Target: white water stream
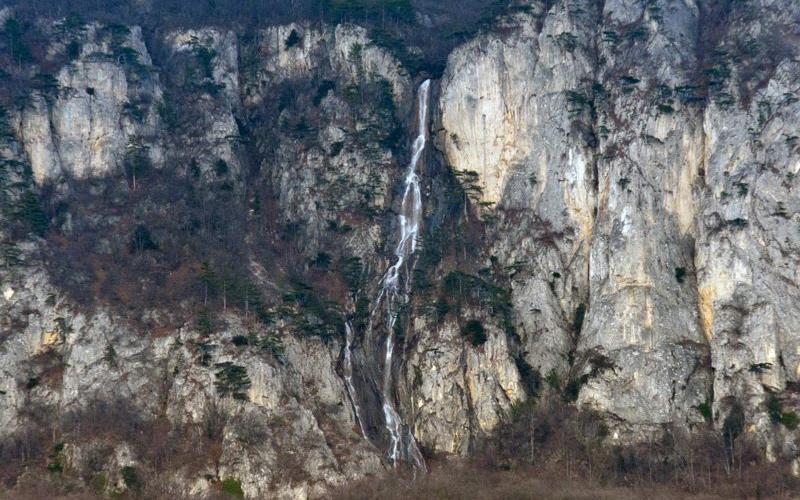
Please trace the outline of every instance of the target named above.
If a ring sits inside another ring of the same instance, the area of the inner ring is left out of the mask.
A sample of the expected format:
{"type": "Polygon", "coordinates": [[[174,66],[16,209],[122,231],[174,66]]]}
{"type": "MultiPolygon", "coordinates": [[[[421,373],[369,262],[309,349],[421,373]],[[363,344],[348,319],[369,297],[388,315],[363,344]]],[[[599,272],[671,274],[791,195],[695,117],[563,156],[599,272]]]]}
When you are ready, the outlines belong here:
{"type": "Polygon", "coordinates": [[[395,250],[395,261],[384,276],[380,293],[376,302],[376,309],[382,299],[386,301],[388,330],[385,344],[384,373],[382,391],[385,424],[390,436],[389,458],[395,465],[401,457],[402,452],[420,468],[424,468],[424,462],[412,434],[408,431],[405,442],[406,449],[401,451],[403,444],[403,425],[393,403],[392,384],[392,367],[395,343],[394,328],[398,312],[398,305],[407,299],[409,278],[408,273],[401,287],[400,279],[401,269],[416,250],[417,240],[422,214],[422,202],[419,181],[416,170],[427,143],[428,128],[427,123],[430,80],[425,80],[418,88],[417,101],[418,130],[412,148],[412,156],[405,177],[405,186],[401,208],[398,218],[400,229],[400,238],[395,250]]]}
{"type": "Polygon", "coordinates": [[[352,349],[353,333],[352,327],[349,321],[345,322],[346,338],[346,342],[344,350],[344,377],[347,389],[354,411],[356,419],[357,420],[363,437],[368,439],[363,420],[359,410],[358,400],[356,398],[356,391],[352,381],[352,377],[353,373],[351,353],[352,349]]]}

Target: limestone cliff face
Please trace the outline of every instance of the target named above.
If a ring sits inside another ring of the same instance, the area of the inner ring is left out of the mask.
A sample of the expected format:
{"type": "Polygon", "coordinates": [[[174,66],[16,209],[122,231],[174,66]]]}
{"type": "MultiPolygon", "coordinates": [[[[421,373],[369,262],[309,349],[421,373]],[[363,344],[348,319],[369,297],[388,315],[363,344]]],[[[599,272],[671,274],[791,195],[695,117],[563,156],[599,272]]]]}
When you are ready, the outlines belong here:
{"type": "MultiPolygon", "coordinates": [[[[151,74],[152,62],[143,41],[140,28],[119,27],[116,31],[96,25],[87,25],[78,39],[79,46],[71,64],[61,69],[52,81],[42,81],[40,90],[31,94],[31,103],[21,113],[19,129],[19,136],[29,157],[35,181],[40,184],[59,180],[63,175],[79,179],[107,174],[120,168],[127,149],[145,143],[150,146],[149,154],[156,158],[160,155],[159,143],[152,143],[159,123],[155,105],[161,98],[157,75],[151,74]]],[[[52,48],[62,52],[67,49],[62,46],[52,48]]]]}
{"type": "MultiPolygon", "coordinates": [[[[190,460],[191,454],[203,455],[202,437],[195,437],[195,448],[186,456],[175,455],[174,472],[163,478],[165,490],[155,486],[151,494],[200,495],[212,488],[208,478],[219,475],[238,479],[249,496],[307,497],[321,494],[327,486],[384,470],[378,452],[352,428],[354,417],[342,380],[335,371],[341,345],[299,340],[278,330],[258,333],[235,317],[227,318],[225,329],[210,337],[189,326],[158,336],[136,329],[109,311],[98,310],[86,315],[71,307],[40,272],[30,271],[20,280],[4,279],[5,286],[15,294],[3,304],[5,317],[28,321],[26,326],[4,340],[2,388],[4,401],[0,418],[9,437],[25,423],[22,415],[35,405],[62,413],[73,413],[91,438],[65,443],[66,468],[86,477],[101,475],[109,479],[108,491],[126,487],[123,481],[115,482],[121,466],[141,467],[145,451],[126,442],[124,419],[131,416],[115,407],[134,408],[143,422],[161,414],[175,425],[198,425],[210,432],[220,432],[220,454],[211,462],[190,460]],[[245,369],[251,381],[245,404],[218,398],[216,386],[221,365],[232,362],[245,369]],[[243,349],[230,342],[235,335],[281,339],[281,350],[265,356],[257,346],[243,349]],[[103,457],[124,452],[122,462],[106,461],[103,457]]],[[[139,431],[149,433],[149,439],[169,439],[147,424],[139,431]]],[[[40,425],[57,427],[57,423],[44,420],[40,425]]]]}
{"type": "Polygon", "coordinates": [[[605,127],[598,140],[598,210],[590,260],[590,302],[578,349],[580,354],[607,356],[612,366],[582,389],[579,402],[600,406],[630,424],[661,424],[677,418],[697,421],[702,418],[694,409],[705,401],[708,375],[702,368],[705,349],[698,321],[696,291],[690,279],[676,279],[676,269],[692,270],[693,196],[702,160],[702,138],[695,107],[676,102],[672,113],[665,113],[655,103],[642,97],[649,89],[678,88],[692,77],[690,73],[697,64],[694,48],[683,41],[692,39],[698,28],[698,10],[692,5],[655,7],[672,10],[658,21],[648,12],[639,12],[613,2],[605,4],[603,31],[615,31],[643,17],[641,42],[600,42],[599,57],[605,61],[597,78],[605,93],[598,108],[598,127],[605,127]],[[646,61],[652,72],[637,69],[632,61],[646,61]],[[627,398],[617,397],[624,386],[627,398]]]}
{"type": "Polygon", "coordinates": [[[702,4],[661,2],[645,4],[606,1],[598,12],[595,4],[554,3],[547,12],[507,19],[496,34],[487,34],[457,49],[450,57],[439,102],[443,153],[456,171],[473,172],[485,201],[494,203],[501,221],[517,210],[514,227],[499,225],[493,245],[508,266],[518,261],[525,246],[535,248],[534,258],[526,256],[534,277],[514,276],[513,294],[527,360],[542,372],[565,370],[571,342],[576,362],[571,375],[582,379],[577,404],[605,411],[617,425],[635,434],[665,422],[702,422],[698,407],[713,398],[715,415],[725,416],[735,402],[742,403],[768,448],[773,440],[786,450],[794,449],[794,437],[782,438],[766,416],[766,400],[773,393],[792,406],[793,392],[784,390],[796,380],[795,335],[791,333],[798,298],[791,237],[780,229],[792,219],[790,201],[797,151],[791,128],[797,120],[795,91],[785,85],[798,75],[791,55],[798,49],[766,34],[791,32],[792,6],[782,15],[771,2],[732,9],[727,34],[737,41],[710,40],[702,4]],[[732,48],[743,40],[774,65],[758,74],[732,48]],[[557,234],[554,243],[545,242],[532,231],[519,231],[519,219],[534,218],[557,234]],[[581,304],[579,325],[569,323],[577,304],[581,304]],[[707,97],[697,80],[705,72],[707,97]],[[557,272],[550,291],[544,284],[557,272]]]}
{"type": "Polygon", "coordinates": [[[305,25],[293,24],[266,29],[259,34],[260,43],[249,53],[259,64],[244,90],[246,108],[278,125],[289,124],[297,128],[289,137],[274,134],[262,136],[259,145],[265,156],[274,154],[275,165],[269,166],[273,180],[277,187],[281,218],[288,223],[298,223],[303,234],[303,253],[312,259],[320,251],[332,252],[325,246],[331,223],[353,226],[353,231],[332,246],[373,263],[383,237],[378,221],[356,221],[359,206],[368,207],[371,212],[381,213],[391,205],[391,175],[398,162],[387,142],[399,120],[405,120],[412,103],[412,83],[407,71],[391,56],[371,43],[364,29],[351,25],[321,30],[305,25]],[[313,99],[300,100],[291,87],[308,88],[312,86],[313,99]],[[360,82],[378,92],[366,94],[355,86],[360,82]],[[264,107],[277,99],[283,101],[277,109],[264,107]],[[287,44],[286,40],[297,36],[296,44],[287,44]],[[284,94],[275,96],[276,89],[284,89],[284,94]],[[297,169],[298,160],[308,168],[297,169]],[[348,187],[329,190],[329,186],[348,187]]]}
{"type": "Polygon", "coordinates": [[[521,402],[547,390],[606,417],[613,443],[637,441],[670,424],[692,429],[739,412],[767,456],[797,457],[797,430],[776,422],[775,413],[800,412],[800,291],[797,178],[800,167],[800,73],[796,2],[765,0],[733,4],[720,12],[709,2],[568,1],[526,2],[453,50],[441,77],[432,79],[431,140],[419,168],[425,219],[416,254],[401,272],[410,292],[392,329],[385,328],[378,298],[401,225],[402,174],[416,126],[415,87],[422,81],[359,26],[294,23],[244,32],[219,28],[173,29],[146,35],[136,26],[84,24],[64,42],[62,22],[41,23],[54,40],[45,50],[52,75],[32,65],[25,101],[0,112],[0,438],[19,439],[33,427],[63,437],[63,468],[75,477],[101,479],[105,494],[126,490],[126,467],[159,475],[151,495],[202,496],[233,478],[248,497],[323,497],[329,487],[390,468],[383,388],[386,335],[395,336],[391,402],[423,451],[466,456],[521,402]],[[170,473],[157,472],[153,463],[164,458],[141,443],[144,431],[169,444],[170,473]],[[155,276],[130,276],[122,271],[130,264],[155,276]],[[225,246],[215,254],[194,247],[225,246]]]}
{"type": "Polygon", "coordinates": [[[170,116],[180,104],[182,108],[189,107],[193,112],[182,120],[191,120],[191,127],[179,127],[179,123],[164,124],[166,128],[179,131],[168,136],[166,145],[169,149],[169,160],[189,161],[194,160],[202,176],[214,177],[214,166],[220,159],[226,162],[234,178],[241,178],[239,131],[234,115],[241,109],[241,97],[239,77],[239,53],[238,38],[235,32],[210,29],[171,32],[167,34],[164,41],[168,57],[164,64],[169,70],[163,72],[164,84],[169,88],[197,85],[206,91],[191,96],[200,99],[186,106],[178,98],[168,94],[161,102],[160,116],[177,123],[177,117],[170,116]]]}
{"type": "Polygon", "coordinates": [[[450,454],[468,455],[476,437],[491,433],[502,417],[517,402],[525,399],[525,391],[509,348],[505,332],[493,326],[487,333],[488,340],[477,350],[463,339],[457,322],[449,321],[439,325],[418,319],[414,325],[414,332],[421,338],[408,355],[405,384],[411,388],[409,407],[415,437],[427,448],[450,454]]]}
{"type": "MultiPolygon", "coordinates": [[[[795,61],[785,60],[777,67],[769,80],[753,94],[751,101],[737,110],[720,99],[709,107],[704,116],[706,181],[697,217],[700,237],[705,242],[696,254],[701,322],[715,362],[714,380],[715,411],[724,412],[733,400],[744,400],[747,414],[764,434],[774,432],[764,411],[768,400],[776,394],[789,406],[797,405],[796,385],[798,381],[798,339],[795,333],[798,309],[796,237],[789,229],[794,218],[791,206],[795,203],[794,171],[798,165],[798,152],[795,139],[799,109],[792,89],[800,70],[795,61]]],[[[775,454],[794,452],[794,440],[777,440],[775,454]]],[[[735,78],[721,94],[738,83],[735,78]]]]}
{"type": "MultiPolygon", "coordinates": [[[[80,52],[58,72],[50,87],[32,91],[29,104],[3,118],[15,132],[2,140],[6,202],[13,204],[25,191],[55,186],[58,199],[73,204],[77,182],[124,184],[129,195],[153,188],[135,180],[137,165],[194,179],[198,186],[222,182],[222,190],[244,196],[247,147],[265,152],[266,170],[279,188],[278,213],[283,222],[302,221],[305,244],[298,245],[312,258],[325,249],[327,259],[358,256],[375,269],[383,236],[380,224],[357,216],[358,207],[378,211],[389,205],[395,166],[392,149],[381,142],[404,121],[411,95],[409,76],[389,54],[371,45],[363,29],[346,25],[319,31],[300,25],[268,28],[260,36],[261,43],[241,48],[236,32],[207,29],[168,32],[158,43],[169,72],[155,68],[138,28],[87,25],[79,32],[80,52]],[[380,86],[385,107],[359,111],[352,93],[362,77],[380,86]],[[305,86],[311,97],[296,95],[272,116],[277,93],[312,77],[315,83],[305,86]],[[246,145],[239,123],[247,113],[265,121],[264,131],[254,133],[246,145]],[[307,131],[293,120],[306,106],[320,109],[307,131]],[[299,46],[286,48],[291,32],[303,39],[299,46]],[[251,65],[240,71],[241,57],[251,65]],[[329,83],[320,91],[318,77],[329,83]],[[331,183],[341,191],[329,193],[331,183]]],[[[129,487],[120,474],[122,467],[143,470],[147,459],[142,440],[130,438],[119,426],[152,426],[157,419],[174,428],[205,429],[191,438],[198,449],[174,450],[173,472],[153,482],[152,495],[203,496],[224,478],[234,478],[249,497],[307,498],[321,496],[328,487],[385,470],[382,452],[358,431],[353,403],[341,376],[341,340],[296,336],[293,319],[277,319],[266,329],[236,311],[216,318],[213,334],[193,321],[176,321],[175,310],[156,308],[142,311],[136,323],[113,307],[80,305],[53,281],[39,260],[48,243],[34,239],[12,243],[11,217],[3,222],[3,245],[0,370],[2,374],[0,413],[4,439],[12,439],[29,426],[66,430],[72,417],[93,437],[64,443],[64,468],[82,477],[103,477],[102,491],[116,493],[129,487]],[[237,397],[220,397],[225,374],[243,373],[246,381],[237,397]],[[32,407],[47,409],[38,416],[30,416],[32,407]]],[[[244,264],[253,271],[252,305],[275,293],[274,279],[254,255],[244,264]]],[[[121,221],[120,215],[100,212],[85,220],[70,218],[57,230],[70,237],[78,224],[98,224],[110,233],[121,221]]],[[[87,243],[99,255],[110,253],[111,238],[87,243]]],[[[164,286],[173,286],[185,270],[176,269],[164,286]]]]}

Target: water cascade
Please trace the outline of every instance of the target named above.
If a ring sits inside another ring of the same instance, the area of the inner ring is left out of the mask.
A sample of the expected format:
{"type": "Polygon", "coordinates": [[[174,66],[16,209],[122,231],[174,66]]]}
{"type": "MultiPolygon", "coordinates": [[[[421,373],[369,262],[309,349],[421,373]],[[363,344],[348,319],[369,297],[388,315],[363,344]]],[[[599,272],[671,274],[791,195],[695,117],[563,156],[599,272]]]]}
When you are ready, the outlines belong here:
{"type": "Polygon", "coordinates": [[[401,284],[401,270],[408,260],[415,253],[422,214],[422,202],[417,167],[427,144],[427,127],[430,80],[425,80],[419,87],[417,97],[417,134],[412,147],[412,156],[405,176],[402,203],[398,219],[400,230],[400,237],[395,250],[395,262],[386,272],[383,278],[380,293],[375,303],[377,308],[383,299],[386,307],[388,329],[385,343],[384,372],[382,387],[383,409],[386,428],[390,435],[389,458],[395,465],[401,457],[410,460],[419,468],[424,468],[424,462],[412,434],[404,430],[402,421],[394,406],[392,390],[392,367],[395,344],[394,329],[399,307],[406,301],[410,279],[409,273],[405,273],[405,278],[401,284]]]}

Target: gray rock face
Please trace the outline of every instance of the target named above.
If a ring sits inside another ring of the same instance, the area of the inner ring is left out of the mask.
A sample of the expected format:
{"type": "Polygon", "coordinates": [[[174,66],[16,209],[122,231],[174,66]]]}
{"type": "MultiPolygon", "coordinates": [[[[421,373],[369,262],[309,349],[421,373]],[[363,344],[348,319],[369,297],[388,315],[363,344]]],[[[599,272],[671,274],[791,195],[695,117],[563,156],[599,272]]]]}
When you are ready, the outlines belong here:
{"type": "MultiPolygon", "coordinates": [[[[177,311],[187,304],[124,313],[101,300],[89,307],[61,289],[40,258],[62,240],[16,235],[12,215],[0,220],[0,439],[22,433],[30,424],[59,433],[73,421],[92,422],[92,438],[64,444],[65,466],[82,477],[103,477],[102,490],[113,494],[127,487],[121,470],[146,466],[148,449],[136,441],[137,421],[174,440],[172,473],[151,482],[163,489],[148,493],[202,497],[225,479],[236,479],[247,497],[322,498],[330,487],[387,469],[381,407],[385,334],[396,335],[394,403],[422,448],[433,453],[468,455],[520,401],[532,396],[531,378],[575,398],[575,405],[601,412],[612,430],[610,440],[637,441],[670,424],[691,429],[702,423],[710,403],[714,425],[738,409],[768,456],[797,457],[797,431],[775,422],[776,406],[781,414],[800,411],[800,235],[795,231],[800,201],[795,186],[800,169],[797,2],[767,0],[734,6],[718,24],[708,2],[554,1],[546,9],[538,3],[496,20],[493,26],[453,50],[441,79],[433,81],[432,139],[420,172],[427,226],[456,217],[463,226],[481,227],[467,244],[481,306],[466,302],[451,310],[423,287],[452,278],[456,257],[439,255],[428,276],[402,270],[412,292],[392,333],[367,326],[383,313],[372,309],[398,230],[399,178],[413,136],[415,82],[395,56],[370,41],[366,29],[345,24],[336,27],[297,23],[267,27],[246,37],[233,31],[203,28],[159,34],[153,58],[140,29],[87,25],[79,34],[79,51],[47,81],[38,82],[25,105],[0,116],[11,132],[0,135],[0,205],[20,204],[29,180],[31,193],[55,186],[59,201],[71,202],[71,181],[87,181],[90,190],[125,173],[130,195],[136,194],[135,163],[143,157],[159,171],[191,179],[191,196],[214,184],[249,208],[240,226],[255,292],[270,307],[234,309],[226,296],[214,330],[177,311]],[[457,214],[438,209],[449,202],[436,198],[452,173],[469,201],[457,214]],[[355,331],[351,355],[355,395],[349,394],[344,379],[344,338],[335,331],[347,319],[355,331]],[[130,405],[139,420],[103,428],[117,404],[130,405]],[[323,315],[327,334],[308,333],[307,308],[323,315]],[[335,299],[327,302],[311,294],[321,289],[335,299]],[[181,450],[181,436],[200,450],[181,450]],[[298,284],[292,271],[317,281],[298,284]],[[159,432],[156,423],[188,434],[159,432]]],[[[103,256],[112,253],[107,239],[86,246],[103,256]]],[[[124,216],[112,212],[100,227],[113,228],[124,216]]],[[[49,49],[50,58],[68,49],[57,41],[49,49]]],[[[69,237],[69,217],[60,223],[69,237]]]]}
{"type": "Polygon", "coordinates": [[[762,17],[754,23],[746,16],[730,28],[737,36],[722,44],[716,65],[731,68],[731,77],[720,85],[704,116],[705,147],[704,151],[705,179],[702,202],[698,208],[697,220],[699,237],[704,241],[696,256],[699,292],[699,308],[714,363],[714,411],[724,415],[736,400],[742,404],[761,438],[768,442],[767,454],[797,454],[796,437],[777,431],[765,414],[769,399],[777,398],[783,410],[796,409],[797,397],[794,387],[798,380],[798,339],[795,329],[798,307],[796,237],[790,229],[794,218],[796,197],[794,185],[799,153],[796,140],[799,109],[796,84],[800,68],[788,55],[797,49],[779,45],[765,46],[776,53],[761,54],[777,63],[763,79],[755,80],[748,65],[737,67],[731,56],[731,44],[741,40],[764,39],[766,32],[783,32],[788,17],[797,15],[797,6],[781,6],[764,3],[762,17]],[[747,97],[731,103],[731,95],[747,97]]]}
{"type": "Polygon", "coordinates": [[[321,251],[335,253],[325,246],[333,227],[350,227],[354,229],[332,249],[360,257],[366,262],[374,262],[383,237],[379,222],[375,217],[390,207],[393,169],[399,168],[392,149],[385,144],[394,126],[411,112],[412,83],[406,70],[391,56],[371,43],[362,28],[344,25],[320,30],[307,25],[294,24],[266,29],[260,35],[260,44],[253,50],[252,57],[258,57],[258,65],[244,90],[246,107],[256,111],[277,98],[283,100],[270,118],[284,133],[261,138],[260,149],[276,163],[269,166],[274,184],[278,186],[280,217],[287,225],[300,224],[304,255],[312,257],[321,251]],[[292,87],[305,88],[315,83],[309,91],[314,98],[305,100],[290,92],[277,97],[274,92],[292,87]],[[287,43],[293,33],[297,38],[296,44],[287,43]],[[305,167],[298,170],[298,162],[305,167]]]}
{"type": "Polygon", "coordinates": [[[157,77],[150,74],[151,61],[139,28],[113,32],[98,25],[87,25],[81,35],[79,53],[73,61],[61,69],[52,83],[45,82],[41,91],[32,93],[30,106],[23,111],[18,133],[28,155],[35,180],[39,184],[57,181],[63,176],[79,179],[102,176],[119,170],[128,150],[144,144],[149,145],[149,153],[156,161],[160,155],[159,143],[153,141],[159,124],[155,105],[161,100],[161,92],[157,77]]]}
{"type": "MultiPolygon", "coordinates": [[[[707,376],[696,368],[703,358],[703,340],[696,313],[696,289],[676,276],[676,269],[691,269],[694,214],[694,189],[701,166],[702,135],[694,107],[678,105],[673,113],[665,114],[657,106],[641,97],[647,89],[676,88],[692,77],[686,69],[696,67],[693,49],[684,43],[698,30],[696,6],[657,6],[672,11],[662,16],[670,22],[660,23],[654,19],[638,28],[643,31],[641,42],[602,43],[599,56],[606,61],[598,76],[604,94],[598,109],[598,127],[606,127],[599,137],[597,166],[598,176],[598,209],[590,260],[590,299],[585,325],[578,347],[579,354],[595,352],[608,357],[613,366],[582,389],[579,402],[598,406],[631,424],[664,423],[678,418],[696,420],[702,418],[690,410],[705,401],[707,376]],[[634,61],[646,60],[651,69],[644,73],[635,73],[634,61]],[[623,389],[629,401],[617,397],[623,389]]],[[[605,4],[604,14],[610,21],[603,31],[612,31],[642,15],[614,2],[605,4]]]]}
{"type": "MultiPolygon", "coordinates": [[[[138,324],[101,305],[87,310],[53,284],[45,271],[34,263],[40,241],[13,246],[14,264],[4,257],[1,273],[0,415],[4,436],[13,436],[30,424],[29,409],[36,405],[55,429],[64,415],[75,414],[80,422],[95,420],[94,441],[69,443],[64,448],[65,467],[85,477],[102,477],[106,493],[120,492],[128,486],[120,472],[123,467],[143,468],[148,451],[122,435],[106,436],[103,405],[124,401],[126,418],[165,419],[173,428],[206,429],[188,437],[201,447],[175,462],[174,472],[151,483],[161,485],[151,493],[202,496],[217,486],[206,478],[235,478],[248,497],[308,498],[322,496],[328,487],[385,470],[382,452],[361,435],[340,371],[341,343],[297,336],[295,326],[281,321],[266,329],[234,313],[218,319],[213,336],[191,323],[173,325],[170,311],[144,311],[138,324]],[[247,379],[239,399],[222,396],[219,383],[239,368],[247,379]],[[232,343],[233,338],[250,339],[247,347],[232,343]]],[[[279,162],[266,167],[281,188],[280,211],[286,219],[308,221],[307,253],[312,256],[322,249],[331,220],[342,224],[340,212],[358,217],[357,210],[387,208],[395,164],[391,148],[379,145],[385,132],[363,129],[404,119],[410,97],[410,78],[391,56],[371,45],[363,29],[343,26],[320,33],[300,26],[270,28],[264,34],[264,45],[255,48],[264,58],[245,76],[239,70],[240,47],[235,33],[209,29],[170,32],[164,36],[163,47],[172,72],[157,74],[138,29],[91,26],[83,32],[80,56],[58,72],[58,88],[33,93],[30,105],[18,116],[15,137],[3,141],[3,162],[30,163],[36,185],[57,184],[66,180],[104,179],[121,174],[133,149],[144,151],[155,168],[178,168],[209,182],[220,176],[219,165],[223,161],[234,191],[243,191],[243,149],[236,117],[265,105],[250,92],[257,88],[268,94],[311,75],[292,67],[305,61],[316,76],[331,78],[332,84],[316,104],[323,114],[313,140],[300,141],[287,127],[272,135],[269,154],[279,162]],[[342,93],[364,78],[386,90],[385,108],[359,113],[354,102],[343,100],[342,93]],[[320,45],[306,56],[271,51],[266,40],[295,28],[302,30],[304,41],[320,45]],[[192,103],[175,101],[174,88],[197,93],[192,103]],[[350,192],[327,193],[330,184],[362,186],[350,192]],[[363,193],[374,186],[378,194],[365,200],[363,193]],[[188,116],[173,116],[175,107],[190,111],[188,116]]],[[[374,267],[382,235],[380,224],[351,221],[354,232],[336,243],[332,255],[361,255],[374,267]]],[[[272,287],[271,278],[255,260],[251,264],[260,284],[272,287]]],[[[289,121],[304,103],[299,102],[282,116],[289,121]]],[[[68,188],[60,196],[69,200],[68,188]]]]}
{"type": "Polygon", "coordinates": [[[474,348],[461,337],[459,325],[453,321],[447,321],[442,325],[431,325],[423,319],[416,319],[413,330],[421,339],[408,355],[405,385],[410,388],[410,404],[409,413],[416,439],[428,449],[451,454],[468,455],[475,438],[490,433],[499,422],[501,415],[509,410],[512,404],[524,398],[525,392],[520,381],[518,372],[508,348],[505,332],[496,327],[487,332],[488,340],[479,349],[474,348]]]}
{"type": "Polygon", "coordinates": [[[492,252],[507,266],[514,266],[512,296],[527,361],[545,375],[552,371],[563,377],[567,374],[573,315],[587,294],[588,242],[591,237],[595,206],[592,153],[582,136],[589,119],[568,103],[569,92],[579,89],[593,73],[593,40],[588,15],[574,16],[560,3],[547,14],[538,31],[537,12],[507,20],[503,35],[487,34],[454,51],[449,60],[440,101],[443,129],[439,136],[448,160],[457,171],[479,173],[483,201],[497,204],[499,219],[492,231],[492,252]]]}
{"type": "Polygon", "coordinates": [[[259,34],[260,43],[257,48],[260,59],[252,85],[246,91],[248,104],[255,105],[272,96],[261,93],[266,87],[288,80],[295,80],[315,75],[321,69],[329,70],[347,83],[354,83],[362,79],[385,79],[391,84],[393,96],[399,109],[409,109],[412,98],[408,71],[391,55],[371,42],[365,29],[351,25],[341,25],[319,29],[306,24],[293,24],[268,28],[259,34]],[[289,42],[293,32],[298,41],[289,42]]]}
{"type": "MultiPolygon", "coordinates": [[[[211,418],[219,419],[222,453],[214,464],[205,465],[199,472],[239,479],[249,497],[281,495],[294,498],[319,495],[323,487],[384,470],[378,452],[353,428],[354,417],[342,380],[335,371],[341,345],[295,339],[292,335],[278,332],[255,332],[235,317],[228,318],[226,328],[209,338],[188,327],[160,337],[138,335],[121,319],[99,309],[89,317],[68,308],[40,272],[27,273],[24,282],[5,281],[5,286],[16,293],[2,304],[5,317],[26,318],[20,311],[37,311],[27,315],[27,327],[4,341],[2,355],[3,403],[0,421],[9,436],[25,422],[20,415],[33,400],[60,413],[85,411],[92,401],[128,401],[144,416],[160,414],[162,406],[172,424],[208,426],[211,418]],[[219,369],[228,361],[244,368],[251,382],[245,404],[219,398],[215,386],[219,381],[219,369]],[[283,339],[281,358],[262,354],[258,349],[237,347],[230,343],[233,336],[261,334],[283,339]],[[67,369],[56,375],[46,361],[52,356],[60,357],[67,369]],[[33,378],[38,381],[34,389],[25,388],[33,378]]],[[[177,463],[173,476],[161,479],[183,495],[204,493],[211,485],[192,484],[191,466],[177,463]]],[[[89,468],[93,447],[114,444],[113,440],[77,445],[69,454],[68,467],[80,470],[89,468]]],[[[142,458],[140,449],[128,449],[122,466],[137,466],[142,458]]],[[[119,471],[112,462],[103,465],[109,478],[119,471]]],[[[95,426],[103,414],[94,414],[95,426]]]]}
{"type": "Polygon", "coordinates": [[[797,154],[790,126],[797,121],[795,91],[783,85],[797,75],[790,55],[798,49],[765,33],[784,33],[791,29],[792,7],[782,14],[772,2],[733,10],[728,32],[735,42],[701,39],[704,4],[606,2],[599,13],[592,4],[556,3],[547,12],[506,18],[495,33],[484,34],[454,51],[442,81],[439,142],[448,162],[457,171],[470,173],[482,190],[479,198],[494,205],[493,255],[514,269],[512,288],[516,317],[526,361],[541,373],[567,374],[569,352],[576,356],[571,375],[581,383],[578,404],[606,412],[628,437],[668,422],[700,422],[699,405],[711,399],[720,422],[735,400],[742,403],[764,442],[774,438],[792,454],[794,438],[785,439],[764,414],[768,395],[776,392],[783,403],[794,407],[792,392],[783,392],[796,376],[794,335],[784,326],[794,322],[796,304],[793,239],[782,228],[791,218],[792,166],[797,154]],[[733,47],[744,39],[754,47],[756,38],[772,69],[758,74],[733,47]],[[698,73],[709,75],[708,105],[703,105],[698,73]]]}
{"type": "MultiPolygon", "coordinates": [[[[240,133],[234,115],[241,107],[238,60],[239,54],[238,39],[234,32],[211,29],[172,32],[167,35],[164,42],[169,52],[169,58],[165,64],[173,70],[164,75],[170,86],[201,89],[200,100],[180,107],[192,109],[191,115],[182,119],[193,121],[187,132],[171,137],[175,144],[170,144],[170,161],[190,163],[194,161],[203,178],[213,178],[215,165],[221,160],[225,162],[232,177],[237,179],[241,177],[240,147],[238,141],[240,133]],[[199,60],[199,67],[192,64],[199,60]]],[[[177,104],[169,96],[162,104],[162,115],[177,112],[177,104]],[[163,113],[164,108],[172,111],[163,113]]],[[[181,118],[174,117],[175,124],[165,124],[165,128],[179,128],[181,118]]]]}

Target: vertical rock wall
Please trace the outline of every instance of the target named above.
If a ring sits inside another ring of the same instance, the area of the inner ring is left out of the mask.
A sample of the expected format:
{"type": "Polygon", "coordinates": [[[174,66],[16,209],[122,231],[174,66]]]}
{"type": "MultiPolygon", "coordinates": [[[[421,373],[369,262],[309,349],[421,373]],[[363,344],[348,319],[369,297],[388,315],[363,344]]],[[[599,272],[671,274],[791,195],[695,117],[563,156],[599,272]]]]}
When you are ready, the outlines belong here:
{"type": "Polygon", "coordinates": [[[493,203],[499,223],[491,250],[505,265],[519,268],[512,281],[515,310],[526,361],[542,374],[569,374],[580,386],[578,404],[604,412],[632,437],[667,422],[702,422],[699,406],[712,400],[719,423],[735,404],[741,404],[763,440],[791,444],[781,436],[787,429],[770,423],[765,406],[775,397],[787,408],[795,408],[796,336],[788,325],[795,323],[797,296],[793,238],[785,229],[793,218],[793,187],[796,156],[797,89],[787,85],[797,75],[792,38],[795,6],[770,2],[721,7],[706,3],[605,1],[599,8],[596,3],[559,2],[505,19],[497,28],[454,50],[442,81],[440,147],[454,170],[475,174],[484,201],[493,203]]]}

